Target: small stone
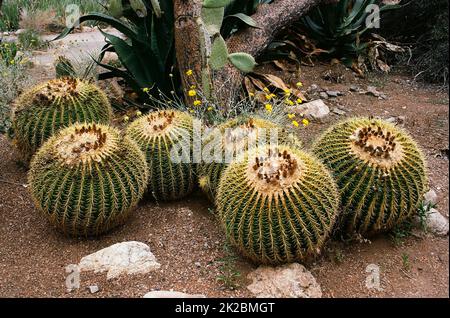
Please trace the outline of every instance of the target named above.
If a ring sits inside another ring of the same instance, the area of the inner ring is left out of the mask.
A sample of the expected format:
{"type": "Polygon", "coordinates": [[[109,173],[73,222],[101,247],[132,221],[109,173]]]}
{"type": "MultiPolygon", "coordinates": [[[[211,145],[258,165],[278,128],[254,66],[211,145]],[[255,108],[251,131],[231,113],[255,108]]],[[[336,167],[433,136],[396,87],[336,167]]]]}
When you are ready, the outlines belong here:
{"type": "Polygon", "coordinates": [[[319,91],[322,89],[316,84],[312,84],[307,90],[308,93],[314,93],[319,91]]]}
{"type": "Polygon", "coordinates": [[[169,291],[152,291],[144,295],[143,298],[206,298],[206,296],[201,294],[188,294],[171,290],[169,291]]]}
{"type": "Polygon", "coordinates": [[[17,36],[26,32],[26,30],[24,29],[19,29],[15,31],[15,35],[17,35],[17,36]]]}
{"type": "Polygon", "coordinates": [[[439,211],[433,208],[432,208],[429,213],[426,220],[427,230],[428,230],[438,236],[447,236],[449,232],[449,222],[447,218],[442,215],[439,211]]]}
{"type": "Polygon", "coordinates": [[[319,96],[321,97],[319,98],[325,99],[325,100],[329,98],[328,94],[325,92],[320,92],[319,96]]]}
{"type": "Polygon", "coordinates": [[[326,91],[326,94],[330,97],[335,98],[342,95],[343,94],[339,91],[332,91],[328,90],[330,91],[326,91]]]}
{"type": "Polygon", "coordinates": [[[262,266],[249,274],[248,278],[253,281],[247,288],[258,298],[322,298],[322,290],[311,273],[302,265],[297,263],[290,264],[278,267],[266,267],[262,266]]]}
{"type": "Polygon", "coordinates": [[[332,112],[337,115],[342,116],[346,114],[347,113],[343,110],[336,107],[334,108],[333,108],[332,112]]]}
{"type": "Polygon", "coordinates": [[[201,267],[201,263],[199,262],[195,262],[194,265],[199,268],[201,267]]]}
{"type": "Polygon", "coordinates": [[[99,292],[100,289],[99,288],[97,285],[92,285],[94,286],[90,286],[88,287],[91,294],[95,294],[95,293],[99,292]]]}
{"type": "Polygon", "coordinates": [[[359,90],[358,86],[354,85],[351,85],[349,89],[351,92],[358,92],[360,89],[359,90]]]}
{"type": "Polygon", "coordinates": [[[79,266],[80,271],[93,271],[96,273],[107,271],[107,280],[115,278],[123,274],[145,274],[149,272],[161,268],[155,257],[151,252],[149,247],[145,243],[131,241],[133,242],[128,242],[118,243],[82,258],[78,266],[79,266]]]}
{"type": "Polygon", "coordinates": [[[322,99],[318,99],[311,102],[305,103],[294,107],[293,110],[296,113],[303,114],[311,119],[319,121],[323,121],[328,117],[330,113],[330,109],[329,108],[324,102],[322,99]]]}
{"type": "Polygon", "coordinates": [[[433,190],[429,190],[424,196],[424,204],[430,206],[434,206],[436,203],[437,205],[437,195],[435,191],[433,190]]]}

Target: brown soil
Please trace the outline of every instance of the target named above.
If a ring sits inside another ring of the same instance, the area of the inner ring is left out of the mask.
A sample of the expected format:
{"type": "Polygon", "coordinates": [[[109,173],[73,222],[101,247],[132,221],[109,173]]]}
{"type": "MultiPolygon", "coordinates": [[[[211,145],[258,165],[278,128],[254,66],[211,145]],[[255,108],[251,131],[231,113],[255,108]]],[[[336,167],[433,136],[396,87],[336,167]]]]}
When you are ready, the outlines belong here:
{"type": "MultiPolygon", "coordinates": [[[[221,272],[221,259],[226,256],[223,246],[225,240],[223,233],[210,210],[211,205],[198,193],[180,202],[159,204],[149,201],[141,202],[140,206],[126,225],[98,239],[92,240],[66,238],[51,228],[47,222],[34,207],[26,188],[26,171],[6,137],[0,135],[0,297],[141,297],[150,290],[173,290],[191,293],[201,293],[211,297],[251,297],[245,286],[249,283],[245,276],[256,267],[239,258],[235,264],[242,277],[238,281],[242,287],[235,290],[226,289],[217,279],[221,272]],[[115,243],[133,240],[148,244],[162,266],[160,270],[146,275],[124,276],[112,281],[106,281],[106,274],[82,273],[81,289],[70,293],[65,290],[66,265],[78,263],[82,257],[115,243]],[[101,290],[92,296],[86,288],[91,285],[98,285],[101,290]]],[[[395,245],[388,234],[381,235],[365,242],[344,242],[340,240],[331,241],[323,255],[314,262],[306,264],[315,276],[322,287],[325,297],[449,297],[449,237],[439,238],[415,230],[411,235],[395,245]],[[381,291],[370,290],[365,287],[366,267],[370,264],[379,265],[381,272],[381,291]]],[[[307,145],[329,125],[345,117],[354,115],[395,116],[406,116],[405,126],[422,146],[428,160],[431,188],[437,192],[439,200],[437,209],[448,218],[448,158],[444,153],[445,148],[448,155],[448,95],[432,87],[425,87],[407,82],[404,76],[374,76],[370,79],[357,80],[352,77],[344,83],[335,84],[319,79],[325,67],[305,68],[301,77],[306,87],[312,84],[343,92],[347,95],[327,102],[332,109],[336,104],[346,111],[346,116],[331,115],[326,123],[312,123],[307,129],[300,129],[299,133],[307,145]],[[348,92],[349,85],[356,83],[363,88],[372,83],[389,96],[389,100],[379,100],[374,97],[348,92]]]]}

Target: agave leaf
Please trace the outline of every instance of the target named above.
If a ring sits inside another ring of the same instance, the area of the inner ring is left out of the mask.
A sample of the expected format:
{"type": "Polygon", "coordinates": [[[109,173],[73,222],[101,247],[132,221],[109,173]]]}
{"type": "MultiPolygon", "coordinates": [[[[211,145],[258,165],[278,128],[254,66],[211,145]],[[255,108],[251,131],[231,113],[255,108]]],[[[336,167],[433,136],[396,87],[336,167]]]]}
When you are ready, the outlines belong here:
{"type": "MultiPolygon", "coordinates": [[[[88,14],[81,17],[79,21],[81,23],[88,21],[92,21],[101,22],[108,24],[122,33],[127,37],[133,39],[138,40],[138,35],[131,27],[127,25],[122,21],[102,13],[91,13],[93,14],[88,14]]],[[[74,27],[67,28],[57,37],[53,41],[59,40],[65,37],[69,34],[74,31],[74,27]]]]}
{"type": "MultiPolygon", "coordinates": [[[[160,4],[158,0],[150,0],[151,4],[152,4],[153,10],[158,19],[162,17],[163,11],[162,12],[160,4]]],[[[165,0],[164,3],[166,3],[165,0]]]]}
{"type": "Polygon", "coordinates": [[[139,18],[143,18],[147,16],[147,9],[145,3],[142,1],[144,0],[129,0],[131,6],[139,18]]]}
{"type": "Polygon", "coordinates": [[[102,33],[113,46],[122,64],[129,70],[140,87],[141,88],[147,87],[157,82],[160,78],[161,72],[161,68],[150,68],[145,64],[152,60],[156,60],[157,58],[150,49],[143,51],[136,50],[136,46],[131,45],[124,40],[120,38],[102,31],[102,33]]]}

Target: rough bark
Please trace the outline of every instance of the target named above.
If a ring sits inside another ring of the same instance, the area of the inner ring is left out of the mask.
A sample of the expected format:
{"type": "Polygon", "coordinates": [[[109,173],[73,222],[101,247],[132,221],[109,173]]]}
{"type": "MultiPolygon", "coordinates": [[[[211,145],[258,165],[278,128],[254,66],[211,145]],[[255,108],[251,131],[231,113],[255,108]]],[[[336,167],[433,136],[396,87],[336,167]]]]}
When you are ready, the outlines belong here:
{"type": "MultiPolygon", "coordinates": [[[[261,5],[252,17],[260,28],[253,28],[245,29],[237,33],[227,40],[227,43],[230,53],[237,52],[243,52],[248,53],[257,58],[275,38],[278,33],[286,26],[290,25],[308,12],[313,7],[324,1],[322,0],[277,0],[270,4],[261,5]]],[[[215,91],[222,105],[226,105],[233,101],[237,97],[237,93],[242,82],[244,75],[231,65],[227,65],[224,69],[214,75],[214,81],[215,91]]]]}
{"type": "MultiPolygon", "coordinates": [[[[237,52],[246,52],[257,58],[284,27],[297,20],[314,6],[327,0],[276,0],[271,4],[261,5],[252,17],[260,28],[247,28],[233,35],[227,42],[230,53],[237,52]]],[[[206,56],[202,46],[203,39],[200,31],[201,25],[199,21],[201,14],[202,0],[174,0],[175,24],[175,44],[178,63],[182,76],[182,83],[185,88],[195,83],[201,87],[202,79],[202,67],[205,67],[206,56]],[[188,68],[193,70],[193,76],[186,76],[185,72],[188,68]]],[[[215,94],[221,104],[224,108],[238,96],[238,92],[243,79],[243,74],[229,64],[222,70],[213,74],[213,85],[215,94]]],[[[187,96],[187,102],[192,102],[187,96]]]]}
{"type": "Polygon", "coordinates": [[[202,71],[205,61],[204,52],[202,52],[202,41],[198,21],[201,16],[201,11],[203,0],[174,0],[175,26],[175,42],[176,56],[180,72],[185,95],[185,101],[191,105],[193,98],[188,96],[187,93],[188,89],[193,85],[201,87],[202,79],[202,71]],[[194,75],[188,76],[185,72],[192,69],[194,75]]]}

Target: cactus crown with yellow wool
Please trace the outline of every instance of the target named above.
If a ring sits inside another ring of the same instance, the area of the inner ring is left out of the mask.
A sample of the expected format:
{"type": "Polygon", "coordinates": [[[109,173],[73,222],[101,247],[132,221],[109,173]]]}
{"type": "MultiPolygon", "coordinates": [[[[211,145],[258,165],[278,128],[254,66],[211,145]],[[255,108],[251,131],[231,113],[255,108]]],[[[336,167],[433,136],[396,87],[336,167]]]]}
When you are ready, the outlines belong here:
{"type": "Polygon", "coordinates": [[[124,222],[145,192],[148,180],[148,172],[145,157],[135,142],[121,135],[119,131],[109,126],[97,124],[78,123],[62,130],[46,142],[39,150],[33,158],[28,176],[31,194],[36,205],[51,222],[55,226],[65,233],[74,236],[93,236],[101,234],[124,222]]]}
{"type": "Polygon", "coordinates": [[[325,166],[312,156],[296,148],[282,145],[276,148],[266,147],[252,149],[234,162],[225,170],[219,185],[217,195],[217,210],[228,239],[244,255],[256,263],[267,264],[286,263],[303,260],[309,256],[318,254],[332,231],[338,213],[339,195],[335,182],[325,166]]]}
{"type": "Polygon", "coordinates": [[[424,156],[414,140],[403,130],[383,120],[367,118],[352,118],[330,128],[314,145],[314,152],[333,172],[341,191],[343,210],[342,223],[345,230],[362,234],[370,234],[391,229],[413,215],[422,199],[427,186],[427,180],[424,156]]]}
{"type": "Polygon", "coordinates": [[[16,100],[13,115],[13,121],[14,141],[25,160],[28,160],[45,141],[61,129],[77,122],[82,122],[108,124],[112,115],[111,107],[106,94],[94,85],[88,82],[73,78],[65,77],[58,79],[52,80],[37,86],[25,92],[16,100]]]}
{"type": "Polygon", "coordinates": [[[150,175],[148,193],[157,200],[167,201],[179,199],[184,197],[192,192],[196,183],[195,166],[189,162],[181,160],[174,160],[172,151],[173,147],[182,143],[189,143],[190,151],[189,156],[192,156],[193,132],[193,122],[194,118],[187,113],[175,110],[163,110],[165,111],[154,112],[136,119],[127,129],[127,135],[131,138],[136,141],[140,148],[145,154],[150,175]]]}
{"type": "Polygon", "coordinates": [[[226,122],[221,125],[208,136],[206,137],[204,142],[203,151],[208,151],[206,144],[210,145],[209,150],[220,151],[222,160],[202,162],[199,166],[198,171],[199,181],[200,187],[212,202],[214,202],[218,185],[223,172],[230,162],[226,160],[227,154],[228,153],[236,157],[239,153],[263,144],[275,143],[275,146],[279,144],[286,144],[301,148],[302,144],[294,135],[271,121],[256,117],[243,115],[226,122]]]}

